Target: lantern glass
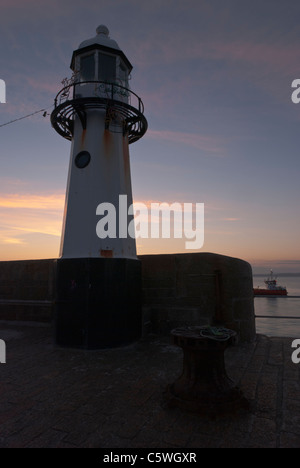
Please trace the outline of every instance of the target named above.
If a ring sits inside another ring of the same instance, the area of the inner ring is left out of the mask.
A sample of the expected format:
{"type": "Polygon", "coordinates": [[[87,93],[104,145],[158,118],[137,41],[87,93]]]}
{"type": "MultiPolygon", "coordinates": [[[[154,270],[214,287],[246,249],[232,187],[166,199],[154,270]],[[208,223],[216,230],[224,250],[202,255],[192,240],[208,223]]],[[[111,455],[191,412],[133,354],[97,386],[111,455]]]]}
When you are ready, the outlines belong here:
{"type": "Polygon", "coordinates": [[[116,57],[112,55],[100,53],[99,55],[98,70],[98,78],[100,81],[113,82],[115,81],[116,77],[116,57]]]}
{"type": "Polygon", "coordinates": [[[81,80],[84,81],[94,80],[95,78],[95,54],[88,54],[90,55],[85,55],[80,58],[80,72],[81,80]]]}

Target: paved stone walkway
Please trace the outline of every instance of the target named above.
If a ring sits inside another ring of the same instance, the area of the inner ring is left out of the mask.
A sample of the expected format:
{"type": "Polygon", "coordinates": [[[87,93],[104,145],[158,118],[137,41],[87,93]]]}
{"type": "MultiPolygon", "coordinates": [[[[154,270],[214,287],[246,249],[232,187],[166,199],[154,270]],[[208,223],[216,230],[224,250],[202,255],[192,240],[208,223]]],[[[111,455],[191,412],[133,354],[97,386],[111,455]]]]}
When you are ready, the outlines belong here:
{"type": "Polygon", "coordinates": [[[175,448],[188,449],[210,447],[214,448],[271,447],[300,448],[300,385],[299,374],[300,366],[291,362],[293,338],[269,338],[258,334],[255,344],[231,347],[226,352],[226,367],[229,376],[238,383],[244,394],[251,402],[251,410],[214,419],[184,412],[176,408],[170,409],[165,405],[163,395],[167,384],[173,382],[180,373],[182,364],[182,351],[170,344],[169,340],[153,337],[121,349],[90,351],[57,348],[53,343],[51,327],[47,325],[0,322],[0,338],[6,341],[7,364],[0,364],[1,377],[0,388],[0,447],[23,447],[144,448],[175,448]]]}

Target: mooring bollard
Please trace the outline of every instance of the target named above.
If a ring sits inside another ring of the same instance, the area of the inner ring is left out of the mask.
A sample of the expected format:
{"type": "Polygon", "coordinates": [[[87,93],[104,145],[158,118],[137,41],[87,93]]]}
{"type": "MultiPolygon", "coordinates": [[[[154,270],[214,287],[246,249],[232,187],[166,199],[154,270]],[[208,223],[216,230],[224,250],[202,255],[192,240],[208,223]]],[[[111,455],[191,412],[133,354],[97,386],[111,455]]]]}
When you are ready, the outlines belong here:
{"type": "Polygon", "coordinates": [[[169,406],[176,406],[186,410],[198,413],[213,414],[215,415],[229,412],[248,407],[248,403],[239,388],[235,386],[229,377],[227,376],[224,359],[224,351],[236,338],[236,332],[230,329],[205,326],[192,326],[177,328],[171,331],[174,344],[182,348],[183,352],[183,366],[182,373],[178,379],[172,384],[167,387],[167,395],[169,406]]]}

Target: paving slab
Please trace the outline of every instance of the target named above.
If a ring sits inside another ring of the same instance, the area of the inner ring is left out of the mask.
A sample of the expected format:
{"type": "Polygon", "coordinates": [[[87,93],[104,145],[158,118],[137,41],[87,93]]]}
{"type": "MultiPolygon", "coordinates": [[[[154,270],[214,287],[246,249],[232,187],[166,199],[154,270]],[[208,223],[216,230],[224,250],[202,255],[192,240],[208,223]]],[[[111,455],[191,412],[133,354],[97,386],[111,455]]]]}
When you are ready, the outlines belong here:
{"type": "Polygon", "coordinates": [[[0,326],[0,338],[6,342],[6,364],[0,364],[1,377],[0,390],[0,448],[122,448],[126,449],[151,448],[177,449],[208,448],[300,448],[300,364],[294,364],[291,359],[293,338],[279,338],[257,335],[254,343],[238,344],[227,349],[225,353],[226,372],[240,388],[250,403],[250,408],[220,416],[205,416],[186,412],[178,408],[171,408],[166,404],[165,393],[167,385],[175,381],[182,369],[182,350],[172,344],[170,338],[150,335],[138,342],[122,348],[99,350],[64,349],[54,345],[52,325],[46,324],[1,321],[0,326]]]}

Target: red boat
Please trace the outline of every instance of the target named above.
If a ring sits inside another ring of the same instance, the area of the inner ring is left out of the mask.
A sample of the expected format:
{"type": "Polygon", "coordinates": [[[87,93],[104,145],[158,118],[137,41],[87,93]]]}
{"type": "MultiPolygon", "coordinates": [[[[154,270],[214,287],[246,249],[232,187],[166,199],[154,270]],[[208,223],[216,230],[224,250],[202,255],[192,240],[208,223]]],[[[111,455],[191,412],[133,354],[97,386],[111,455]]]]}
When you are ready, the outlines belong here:
{"type": "Polygon", "coordinates": [[[270,276],[263,282],[266,284],[267,288],[260,288],[258,287],[253,289],[254,295],[255,296],[261,295],[274,296],[286,296],[288,293],[286,287],[281,286],[277,285],[277,278],[273,276],[273,272],[274,271],[270,270],[270,276]]]}

